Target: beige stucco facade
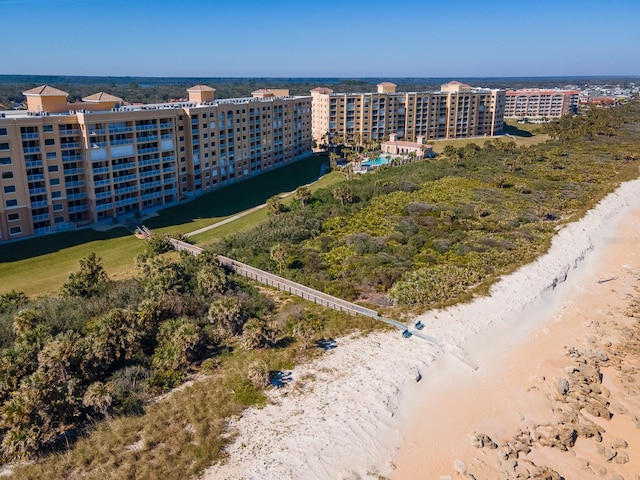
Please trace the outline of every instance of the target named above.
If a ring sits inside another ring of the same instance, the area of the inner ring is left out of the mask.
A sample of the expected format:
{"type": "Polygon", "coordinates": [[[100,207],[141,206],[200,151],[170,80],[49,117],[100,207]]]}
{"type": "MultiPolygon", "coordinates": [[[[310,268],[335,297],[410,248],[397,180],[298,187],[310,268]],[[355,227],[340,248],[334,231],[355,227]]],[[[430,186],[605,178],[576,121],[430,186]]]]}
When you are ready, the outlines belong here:
{"type": "Polygon", "coordinates": [[[510,90],[506,92],[504,116],[508,118],[556,118],[571,113],[577,113],[580,92],[577,90],[554,90],[532,89],[522,89],[518,90],[510,90]]]}
{"type": "Polygon", "coordinates": [[[0,242],[79,227],[178,202],[192,196],[224,186],[302,158],[311,152],[311,98],[287,96],[214,100],[212,87],[189,89],[190,102],[135,106],[119,106],[118,98],[105,94],[89,97],[81,104],[66,104],[66,96],[43,88],[41,98],[26,96],[30,111],[8,111],[0,115],[0,242]]]}
{"type": "Polygon", "coordinates": [[[389,82],[382,82],[375,93],[336,93],[322,86],[311,91],[313,109],[312,118],[313,138],[317,145],[326,144],[330,138],[341,138],[347,141],[380,141],[388,138],[395,133],[399,139],[414,141],[421,136],[428,140],[498,135],[502,133],[505,91],[475,88],[456,82],[443,85],[440,92],[423,92],[397,93],[395,85],[389,82]]]}

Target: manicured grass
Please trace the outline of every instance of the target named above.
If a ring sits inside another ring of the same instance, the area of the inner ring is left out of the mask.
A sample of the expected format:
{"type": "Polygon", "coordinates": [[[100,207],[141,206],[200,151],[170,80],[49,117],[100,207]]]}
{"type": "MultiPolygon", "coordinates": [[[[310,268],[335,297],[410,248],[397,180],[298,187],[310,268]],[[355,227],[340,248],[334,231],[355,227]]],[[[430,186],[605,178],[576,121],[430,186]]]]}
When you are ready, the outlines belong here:
{"type": "MultiPolygon", "coordinates": [[[[55,293],[67,279],[70,273],[79,270],[79,260],[93,252],[98,254],[109,277],[113,279],[125,278],[132,274],[135,256],[144,250],[144,243],[125,228],[115,228],[104,233],[89,229],[62,233],[30,239],[5,245],[0,248],[0,294],[13,289],[32,295],[55,293]]],[[[159,211],[157,216],[144,221],[145,225],[160,233],[181,231],[185,233],[211,224],[263,203],[273,195],[294,190],[300,185],[311,182],[319,176],[321,165],[328,163],[326,156],[315,155],[294,163],[198,197],[192,201],[159,211]]],[[[222,237],[238,229],[248,228],[266,217],[266,211],[259,211],[231,223],[198,236],[197,241],[222,237]]],[[[332,173],[329,179],[320,181],[317,185],[325,185],[340,174],[332,173]]]]}
{"type": "Polygon", "coordinates": [[[550,139],[549,135],[538,133],[540,126],[531,124],[519,124],[515,121],[505,122],[504,136],[498,137],[482,137],[466,139],[440,140],[428,141],[433,146],[435,153],[442,153],[447,145],[451,145],[457,148],[463,147],[470,143],[474,143],[482,147],[486,141],[495,138],[499,138],[504,141],[514,140],[518,146],[540,144],[550,139]]]}
{"type": "Polygon", "coordinates": [[[101,257],[109,278],[118,279],[127,277],[132,268],[135,256],[144,250],[144,244],[124,228],[116,228],[105,232],[98,232],[94,230],[83,230],[72,232],[66,232],[4,245],[0,251],[0,294],[13,289],[24,292],[28,295],[55,293],[68,278],[69,274],[79,269],[79,259],[95,252],[101,257]]]}
{"type": "Polygon", "coordinates": [[[326,156],[314,155],[297,162],[271,171],[198,197],[195,201],[180,204],[160,211],[160,215],[144,221],[146,226],[159,233],[178,232],[187,233],[217,222],[243,211],[264,203],[269,198],[277,194],[294,190],[299,186],[310,182],[319,177],[321,165],[329,163],[326,156]]]}
{"type": "MultiPolygon", "coordinates": [[[[198,244],[205,245],[238,231],[246,230],[267,219],[268,215],[266,208],[263,208],[227,224],[221,226],[190,237],[194,241],[198,244]]],[[[345,178],[343,174],[339,172],[331,172],[308,187],[313,192],[344,180],[345,178]]],[[[284,198],[281,202],[287,205],[294,201],[294,196],[291,195],[284,198]]]]}

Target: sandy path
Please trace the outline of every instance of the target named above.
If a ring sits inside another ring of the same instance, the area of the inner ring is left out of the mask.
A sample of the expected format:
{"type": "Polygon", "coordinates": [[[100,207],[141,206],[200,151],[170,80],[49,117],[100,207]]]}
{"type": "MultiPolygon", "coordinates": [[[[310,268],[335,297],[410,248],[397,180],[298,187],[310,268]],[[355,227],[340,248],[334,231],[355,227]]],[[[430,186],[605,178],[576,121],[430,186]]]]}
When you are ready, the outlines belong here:
{"type": "MultiPolygon", "coordinates": [[[[640,210],[640,180],[624,184],[580,221],[561,229],[547,254],[495,284],[490,297],[476,299],[473,303],[423,315],[424,332],[446,342],[450,348],[462,347],[481,368],[475,373],[456,359],[417,339],[404,340],[395,332],[338,340],[338,347],[312,363],[295,368],[292,382],[286,387],[270,393],[271,404],[262,409],[250,409],[230,424],[230,431],[238,435],[228,449],[229,457],[225,464],[212,466],[204,475],[203,479],[320,479],[377,478],[382,475],[400,479],[434,478],[453,473],[453,460],[464,459],[470,470],[478,456],[496,457],[495,453],[470,447],[469,436],[476,430],[508,439],[523,419],[533,424],[544,422],[552,401],[526,394],[530,386],[547,393],[552,383],[534,379],[535,373],[551,367],[562,370],[567,364],[561,347],[575,337],[573,324],[559,323],[572,303],[571,296],[605,272],[598,267],[605,257],[606,236],[612,237],[623,215],[640,210]],[[559,350],[557,363],[545,364],[549,352],[559,350]],[[414,382],[419,370],[424,380],[414,382]]],[[[496,478],[494,466],[478,461],[478,468],[487,468],[476,478],[496,478]]],[[[588,299],[613,287],[611,283],[598,285],[599,291],[584,291],[588,299]]],[[[555,382],[554,371],[542,374],[555,382]]],[[[623,233],[636,241],[635,232],[623,233]]],[[[623,243],[613,246],[628,250],[623,243]]],[[[630,281],[626,277],[615,285],[630,281]]]]}

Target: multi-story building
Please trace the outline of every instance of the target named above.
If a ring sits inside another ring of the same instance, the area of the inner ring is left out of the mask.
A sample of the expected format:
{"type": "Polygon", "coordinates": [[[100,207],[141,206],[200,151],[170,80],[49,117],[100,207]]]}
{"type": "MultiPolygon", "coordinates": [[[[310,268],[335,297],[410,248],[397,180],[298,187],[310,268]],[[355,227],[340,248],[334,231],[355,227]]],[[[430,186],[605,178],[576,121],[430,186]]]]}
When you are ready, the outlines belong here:
{"type": "Polygon", "coordinates": [[[146,105],[124,105],[121,99],[103,92],[84,98],[82,103],[67,104],[67,93],[48,86],[40,87],[24,92],[29,110],[1,112],[0,120],[0,242],[74,228],[170,204],[266,171],[307,156],[311,151],[311,96],[289,96],[286,90],[258,90],[249,98],[215,100],[215,88],[199,85],[188,89],[189,102],[146,105]]]}
{"type": "Polygon", "coordinates": [[[326,144],[330,138],[340,137],[348,141],[383,140],[396,133],[398,139],[414,141],[420,136],[427,140],[460,138],[497,135],[502,133],[505,90],[476,88],[454,81],[441,86],[441,92],[416,92],[404,93],[396,92],[396,85],[389,82],[379,83],[377,93],[335,93],[329,88],[321,87],[311,90],[313,111],[312,120],[313,138],[317,145],[326,144]]]}
{"type": "Polygon", "coordinates": [[[554,118],[571,113],[577,113],[580,93],[578,90],[554,90],[532,89],[522,89],[518,90],[510,90],[506,92],[504,116],[508,118],[554,118]]]}

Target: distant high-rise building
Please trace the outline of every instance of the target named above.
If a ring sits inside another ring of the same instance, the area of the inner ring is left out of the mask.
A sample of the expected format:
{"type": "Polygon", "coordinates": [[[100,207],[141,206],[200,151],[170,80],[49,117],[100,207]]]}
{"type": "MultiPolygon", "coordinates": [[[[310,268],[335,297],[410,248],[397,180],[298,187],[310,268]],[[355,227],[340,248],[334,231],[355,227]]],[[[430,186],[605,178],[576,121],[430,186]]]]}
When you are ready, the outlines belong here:
{"type": "Polygon", "coordinates": [[[454,81],[441,86],[441,92],[418,92],[406,93],[396,92],[396,85],[389,82],[379,83],[377,93],[335,93],[329,88],[321,87],[311,90],[312,102],[312,132],[314,141],[319,145],[326,144],[330,138],[340,137],[348,141],[359,140],[383,140],[395,133],[398,139],[416,141],[419,136],[427,140],[462,138],[502,134],[505,90],[476,88],[454,81]]]}
{"type": "Polygon", "coordinates": [[[83,103],[67,104],[67,93],[45,85],[25,92],[28,110],[0,112],[0,242],[89,225],[100,221],[175,203],[197,194],[218,188],[302,158],[311,153],[311,96],[289,96],[287,90],[258,90],[249,98],[215,100],[215,88],[199,85],[188,89],[189,102],[141,105],[125,105],[122,99],[103,92],[83,98],[83,103]]]}
{"type": "Polygon", "coordinates": [[[507,118],[556,118],[569,113],[577,113],[580,92],[577,90],[558,90],[554,89],[550,90],[536,89],[522,89],[518,90],[510,90],[506,92],[504,116],[507,118]]]}

